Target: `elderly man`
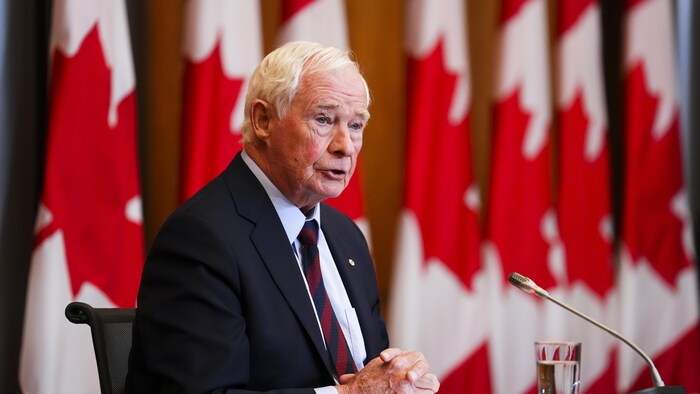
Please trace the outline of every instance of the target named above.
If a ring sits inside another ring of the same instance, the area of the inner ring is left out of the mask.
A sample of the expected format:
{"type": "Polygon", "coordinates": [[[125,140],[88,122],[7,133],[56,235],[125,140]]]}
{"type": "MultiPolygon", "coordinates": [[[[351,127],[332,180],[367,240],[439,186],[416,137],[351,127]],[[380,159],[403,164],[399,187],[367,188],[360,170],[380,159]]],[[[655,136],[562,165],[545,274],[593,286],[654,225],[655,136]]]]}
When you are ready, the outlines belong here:
{"type": "Polygon", "coordinates": [[[267,56],[252,75],[246,99],[246,114],[242,128],[244,149],[233,160],[226,170],[176,211],[162,227],[145,264],[139,296],[127,385],[130,392],[252,392],[256,391],[337,393],[435,392],[440,385],[420,353],[388,348],[387,332],[381,315],[373,264],[363,234],[349,218],[320,201],[341,194],[353,174],[369,117],[369,95],[366,83],[348,52],[308,42],[287,43],[267,56]]]}

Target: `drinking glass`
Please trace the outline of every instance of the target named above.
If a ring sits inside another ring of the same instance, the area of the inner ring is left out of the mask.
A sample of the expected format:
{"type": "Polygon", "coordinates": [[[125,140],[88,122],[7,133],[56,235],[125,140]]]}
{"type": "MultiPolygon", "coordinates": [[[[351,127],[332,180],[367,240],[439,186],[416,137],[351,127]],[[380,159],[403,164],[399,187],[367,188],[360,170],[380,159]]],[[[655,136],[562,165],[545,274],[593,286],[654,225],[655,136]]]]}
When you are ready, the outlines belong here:
{"type": "Polygon", "coordinates": [[[535,348],[537,368],[537,393],[542,394],[578,394],[580,386],[580,370],[581,342],[553,341],[536,341],[535,348]]]}

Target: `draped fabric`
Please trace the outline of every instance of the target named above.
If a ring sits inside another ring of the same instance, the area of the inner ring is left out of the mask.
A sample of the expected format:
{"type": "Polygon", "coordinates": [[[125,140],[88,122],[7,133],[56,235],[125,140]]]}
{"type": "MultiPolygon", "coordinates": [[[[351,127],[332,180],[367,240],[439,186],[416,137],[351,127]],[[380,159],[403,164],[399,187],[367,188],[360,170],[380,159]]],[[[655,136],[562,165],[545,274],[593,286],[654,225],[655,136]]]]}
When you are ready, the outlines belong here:
{"type": "Polygon", "coordinates": [[[406,34],[408,100],[405,202],[400,217],[390,311],[390,338],[393,345],[423,351],[442,382],[440,393],[490,392],[488,349],[487,293],[483,287],[485,273],[481,266],[479,221],[480,198],[473,173],[469,122],[472,92],[464,11],[461,1],[452,1],[447,4],[430,1],[412,1],[408,3],[406,34]]]}
{"type": "Polygon", "coordinates": [[[36,220],[34,248],[29,275],[20,366],[20,383],[23,391],[33,393],[79,392],[92,393],[99,391],[95,362],[89,328],[72,325],[64,316],[64,308],[71,301],[84,301],[96,307],[134,307],[143,263],[142,214],[137,162],[136,129],[135,78],[125,4],[121,1],[94,1],[64,0],[54,2],[50,52],[52,58],[49,93],[49,117],[43,190],[36,220]]]}
{"type": "Polygon", "coordinates": [[[180,201],[184,201],[221,172],[241,148],[240,141],[241,137],[240,128],[244,114],[245,95],[249,78],[262,58],[262,39],[259,3],[255,0],[232,1],[222,0],[188,0],[185,6],[185,25],[183,51],[185,66],[183,83],[181,176],[180,183],[180,201]]]}
{"type": "MultiPolygon", "coordinates": [[[[672,8],[669,2],[656,0],[626,1],[624,69],[625,81],[624,179],[622,223],[622,242],[619,281],[621,309],[619,328],[653,358],[662,377],[668,381],[684,385],[687,392],[700,391],[699,361],[697,355],[700,350],[700,333],[698,325],[698,288],[692,225],[684,178],[680,142],[680,118],[672,8]]],[[[618,389],[622,390],[649,387],[650,379],[641,360],[632,351],[620,351],[618,389]]]]}
{"type": "Polygon", "coordinates": [[[424,350],[447,392],[531,393],[535,390],[533,347],[534,340],[569,340],[582,342],[582,391],[588,393],[627,392],[652,386],[648,372],[638,355],[611,336],[554,305],[520,292],[505,281],[510,272],[519,272],[531,278],[555,297],[627,334],[649,352],[670,384],[681,384],[693,392],[697,384],[697,363],[690,354],[697,354],[697,282],[678,136],[678,123],[669,2],[659,1],[630,2],[626,16],[625,53],[625,130],[622,146],[611,153],[609,141],[609,93],[605,89],[601,8],[597,1],[559,1],[554,19],[549,18],[546,0],[505,1],[501,2],[496,67],[487,210],[480,210],[479,194],[473,186],[469,121],[471,86],[464,14],[460,1],[441,8],[428,1],[412,1],[408,7],[406,41],[408,60],[408,104],[405,205],[400,218],[389,322],[392,344],[424,350]],[[622,197],[613,196],[611,157],[625,159],[622,197]],[[613,198],[622,198],[622,226],[614,227],[613,198]],[[548,34],[550,20],[556,33],[552,48],[548,34]],[[615,239],[622,239],[621,255],[616,254],[615,239]]]}
{"type": "Polygon", "coordinates": [[[488,209],[486,224],[485,264],[493,275],[488,282],[494,293],[489,299],[491,364],[498,367],[493,369],[494,391],[500,393],[521,393],[534,387],[534,362],[532,358],[534,341],[538,339],[562,339],[561,318],[538,298],[526,296],[517,289],[507,284],[506,277],[511,272],[517,272],[534,279],[543,289],[564,290],[558,286],[565,275],[565,268],[561,259],[561,242],[550,180],[552,143],[550,137],[552,119],[550,70],[548,56],[546,0],[507,0],[502,3],[500,18],[492,148],[488,209]]]}
{"type": "MultiPolygon", "coordinates": [[[[558,197],[556,208],[563,252],[558,263],[565,267],[560,283],[566,288],[560,295],[569,303],[595,319],[612,324],[616,323],[617,292],[614,286],[613,218],[612,213],[610,153],[608,139],[608,120],[604,87],[601,10],[597,1],[566,0],[557,9],[557,36],[555,60],[557,67],[556,114],[558,121],[558,197]]],[[[562,321],[567,336],[584,343],[582,375],[583,391],[589,393],[608,393],[615,384],[616,352],[618,341],[602,332],[596,327],[572,316],[562,321]]]]}

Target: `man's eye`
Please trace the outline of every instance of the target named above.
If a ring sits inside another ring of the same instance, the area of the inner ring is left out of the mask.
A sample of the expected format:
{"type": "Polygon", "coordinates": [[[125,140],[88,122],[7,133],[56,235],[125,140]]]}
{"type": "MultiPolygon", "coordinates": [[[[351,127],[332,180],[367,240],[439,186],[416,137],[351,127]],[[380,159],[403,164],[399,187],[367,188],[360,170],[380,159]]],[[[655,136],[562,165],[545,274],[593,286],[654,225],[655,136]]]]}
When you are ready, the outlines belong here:
{"type": "Polygon", "coordinates": [[[317,122],[323,124],[330,124],[331,122],[330,118],[325,116],[321,116],[316,118],[317,122]]]}
{"type": "Polygon", "coordinates": [[[362,123],[352,123],[350,126],[351,129],[357,130],[361,130],[363,127],[362,123]]]}

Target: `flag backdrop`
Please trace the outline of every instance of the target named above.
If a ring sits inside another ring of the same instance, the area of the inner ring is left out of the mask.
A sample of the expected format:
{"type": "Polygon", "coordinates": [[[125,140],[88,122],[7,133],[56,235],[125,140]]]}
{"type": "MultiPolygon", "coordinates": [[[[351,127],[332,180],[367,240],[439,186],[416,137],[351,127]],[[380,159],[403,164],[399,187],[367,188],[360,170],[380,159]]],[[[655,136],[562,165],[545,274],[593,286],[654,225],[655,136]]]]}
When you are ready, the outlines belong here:
{"type": "Polygon", "coordinates": [[[281,22],[277,35],[277,43],[282,44],[290,41],[301,40],[314,41],[340,48],[348,48],[347,27],[344,0],[283,0],[281,22]]]}
{"type": "Polygon", "coordinates": [[[559,321],[554,321],[549,309],[538,299],[528,296],[507,283],[507,275],[514,271],[533,278],[542,288],[551,289],[565,276],[565,268],[560,257],[561,247],[553,204],[551,184],[550,149],[551,106],[547,36],[546,0],[507,0],[502,3],[500,20],[496,82],[490,186],[486,228],[485,263],[490,274],[488,283],[493,292],[490,298],[489,358],[492,368],[493,388],[496,393],[520,393],[533,387],[535,374],[533,359],[523,360],[523,355],[533,355],[533,342],[537,339],[555,338],[564,331],[559,321]]]}
{"type": "MultiPolygon", "coordinates": [[[[557,256],[565,262],[565,275],[559,283],[566,289],[558,294],[567,302],[595,319],[611,324],[615,322],[617,293],[614,287],[613,228],[611,207],[610,164],[607,134],[608,124],[603,75],[601,10],[597,1],[564,0],[558,3],[557,12],[556,72],[557,78],[556,105],[559,124],[558,187],[557,216],[564,254],[557,256]]],[[[594,326],[574,316],[565,316],[561,322],[569,339],[580,341],[584,344],[582,375],[584,393],[609,393],[615,385],[615,351],[618,341],[594,326]]]]}
{"type": "Polygon", "coordinates": [[[483,318],[488,308],[481,267],[478,213],[480,196],[473,177],[469,123],[471,104],[471,89],[464,8],[461,1],[439,2],[424,0],[412,0],[407,5],[406,45],[408,58],[407,147],[405,205],[400,218],[390,312],[390,336],[392,345],[424,352],[434,372],[441,378],[441,393],[490,392],[489,366],[486,342],[488,329],[487,320],[483,318]]]}
{"type": "MultiPolygon", "coordinates": [[[[277,35],[277,43],[281,44],[291,41],[300,40],[315,41],[340,48],[348,48],[345,8],[344,0],[283,0],[281,22],[277,35]]],[[[338,198],[325,200],[326,202],[335,207],[353,219],[358,224],[369,241],[369,225],[365,215],[362,187],[362,174],[361,161],[359,158],[354,174],[346,188],[338,198]]]]}
{"type": "Polygon", "coordinates": [[[64,316],[64,309],[69,302],[76,300],[87,302],[96,307],[134,307],[143,260],[142,216],[137,167],[135,95],[135,80],[124,1],[104,1],[57,0],[54,5],[51,39],[51,69],[49,95],[49,118],[45,167],[45,180],[35,226],[35,244],[28,285],[20,370],[20,381],[23,391],[29,393],[94,393],[99,391],[96,367],[89,327],[72,325],[64,316]]]}
{"type": "MultiPolygon", "coordinates": [[[[465,188],[459,170],[470,172],[469,154],[455,155],[455,146],[466,147],[464,141],[446,141],[446,113],[453,114],[456,100],[442,77],[460,75],[450,65],[449,26],[462,12],[452,4],[450,13],[436,17],[428,2],[412,2],[408,8],[409,98],[406,205],[401,217],[390,321],[393,344],[424,350],[447,392],[533,393],[536,378],[531,343],[539,338],[583,341],[582,391],[588,393],[627,392],[652,386],[647,368],[637,354],[607,334],[551,304],[525,294],[505,283],[506,276],[515,270],[531,277],[551,294],[628,335],[652,355],[668,384],[683,384],[690,393],[698,390],[697,286],[687,202],[684,195],[678,128],[669,2],[661,1],[630,2],[627,18],[626,99],[625,167],[622,263],[616,278],[607,110],[603,82],[600,7],[596,1],[562,1],[557,8],[555,48],[556,90],[551,89],[546,1],[507,1],[502,2],[497,67],[488,212],[482,262],[469,248],[475,226],[452,206],[453,188],[465,188]],[[550,143],[552,103],[558,120],[557,145],[550,143]],[[453,158],[453,167],[439,167],[445,157],[453,158]],[[462,260],[451,260],[448,245],[462,260]]],[[[461,209],[469,207],[469,193],[464,193],[461,209]]]]}
{"type": "Polygon", "coordinates": [[[185,27],[183,43],[185,66],[183,89],[183,106],[180,201],[184,201],[224,170],[234,156],[240,149],[240,126],[243,120],[245,97],[249,78],[262,57],[262,39],[261,35],[259,2],[255,0],[230,1],[226,0],[188,0],[185,6],[185,27]]]}
{"type": "MultiPolygon", "coordinates": [[[[688,392],[699,392],[698,286],[686,189],[682,172],[671,0],[628,0],[622,4],[592,0],[560,0],[552,10],[550,0],[410,0],[397,6],[385,2],[344,2],[342,0],[284,0],[281,4],[282,24],[263,14],[276,8],[266,1],[186,0],[182,12],[156,12],[136,33],[149,44],[153,29],[184,22],[183,34],[162,34],[159,38],[177,43],[177,61],[159,55],[158,45],[147,46],[146,64],[168,64],[183,85],[183,116],[172,121],[177,127],[163,127],[183,140],[180,166],[171,170],[182,177],[182,189],[171,192],[183,200],[224,167],[239,147],[237,131],[248,76],[262,55],[261,29],[270,34],[266,43],[308,39],[348,47],[348,27],[372,88],[393,100],[409,96],[399,123],[384,102],[374,103],[372,112],[388,110],[369,132],[387,136],[376,139],[386,144],[369,158],[375,167],[394,156],[380,157],[386,150],[403,149],[403,129],[397,126],[406,123],[405,173],[387,175],[405,179],[405,194],[399,220],[388,322],[393,345],[424,351],[442,382],[441,393],[533,393],[535,376],[532,342],[536,339],[569,339],[583,341],[583,393],[623,393],[652,385],[642,360],[623,344],[550,304],[527,295],[507,284],[506,277],[512,270],[531,277],[555,296],[600,319],[638,343],[655,361],[666,384],[683,384],[688,392]],[[407,84],[401,84],[381,73],[398,72],[390,67],[388,45],[399,45],[391,29],[402,27],[407,58],[407,84]],[[601,48],[621,40],[624,69],[601,68],[601,48]],[[465,16],[483,23],[486,8],[500,10],[496,41],[488,41],[492,26],[467,26],[465,16]],[[482,209],[475,185],[473,161],[489,173],[483,183],[488,198],[482,209]],[[624,100],[604,92],[601,80],[607,75],[608,89],[619,72],[624,71],[624,100]],[[621,144],[607,144],[608,124],[614,125],[624,115],[624,130],[609,126],[621,144]],[[493,122],[479,123],[476,116],[492,110],[493,122]],[[477,32],[470,59],[466,32],[477,32]],[[476,161],[478,149],[492,148],[490,157],[476,161]],[[494,93],[493,106],[479,106],[483,96],[494,93]],[[611,224],[611,210],[620,221],[615,233],[611,224]],[[622,164],[624,172],[619,179],[610,171],[622,164]],[[611,201],[619,197],[621,212],[613,211],[611,201]],[[494,45],[495,59],[483,46],[494,45]],[[390,10],[407,11],[396,17],[390,10]]],[[[70,325],[62,314],[71,300],[87,301],[97,306],[133,306],[142,263],[142,225],[136,160],[136,96],[124,0],[55,0],[52,22],[48,130],[46,139],[45,171],[28,286],[19,376],[24,393],[98,392],[97,376],[88,326],[70,325]]],[[[358,170],[342,198],[331,201],[367,229],[358,170]]],[[[381,184],[385,167],[367,193],[375,199],[383,199],[392,186],[381,184]]],[[[129,2],[137,11],[178,8],[170,4],[129,2]]],[[[393,215],[377,211],[378,220],[393,220],[393,215]]],[[[25,44],[16,34],[2,39],[25,44]]],[[[161,157],[146,151],[146,161],[161,157]]],[[[4,146],[4,152],[17,152],[15,146],[4,146]]],[[[4,259],[3,267],[21,265],[4,259]]],[[[699,146],[691,129],[689,139],[699,146]]]]}
{"type": "MultiPolygon", "coordinates": [[[[624,66],[625,76],[625,161],[622,236],[623,243],[619,279],[621,306],[620,332],[625,333],[652,357],[663,379],[668,383],[683,384],[688,392],[700,392],[700,343],[698,331],[698,294],[691,220],[683,174],[679,127],[679,111],[672,10],[670,2],[662,0],[626,1],[624,66]]],[[[618,390],[649,387],[650,379],[642,360],[629,350],[620,352],[618,390]]]]}

